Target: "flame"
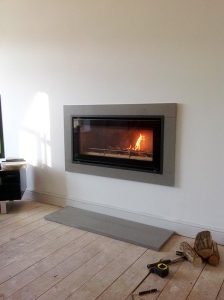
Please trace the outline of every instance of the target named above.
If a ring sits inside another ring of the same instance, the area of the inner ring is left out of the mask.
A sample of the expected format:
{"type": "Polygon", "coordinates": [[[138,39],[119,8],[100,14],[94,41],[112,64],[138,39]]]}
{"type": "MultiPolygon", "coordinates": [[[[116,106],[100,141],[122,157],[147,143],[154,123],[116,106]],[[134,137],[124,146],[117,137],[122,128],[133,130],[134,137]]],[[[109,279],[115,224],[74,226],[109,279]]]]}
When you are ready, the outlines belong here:
{"type": "Polygon", "coordinates": [[[128,148],[128,150],[132,150],[139,151],[141,150],[141,144],[144,139],[144,135],[142,135],[141,132],[138,138],[134,147],[133,148],[131,144],[128,148]]]}

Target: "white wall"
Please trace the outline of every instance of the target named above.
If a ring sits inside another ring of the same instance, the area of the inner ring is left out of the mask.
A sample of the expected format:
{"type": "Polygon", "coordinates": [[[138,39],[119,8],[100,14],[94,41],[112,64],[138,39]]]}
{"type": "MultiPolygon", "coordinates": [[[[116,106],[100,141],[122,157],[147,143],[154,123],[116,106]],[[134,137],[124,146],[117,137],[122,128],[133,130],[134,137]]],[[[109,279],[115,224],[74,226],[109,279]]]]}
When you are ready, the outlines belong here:
{"type": "Polygon", "coordinates": [[[224,231],[224,203],[223,199],[224,191],[224,128],[223,124],[224,100],[224,2],[205,0],[173,0],[169,1],[157,0],[35,0],[1,0],[0,5],[0,86],[4,116],[5,147],[7,156],[23,156],[34,166],[29,171],[28,189],[73,200],[85,201],[176,221],[224,231]],[[179,102],[177,129],[176,187],[168,187],[79,174],[65,173],[64,168],[63,123],[63,104],[151,103],[154,102],[179,102]]]}

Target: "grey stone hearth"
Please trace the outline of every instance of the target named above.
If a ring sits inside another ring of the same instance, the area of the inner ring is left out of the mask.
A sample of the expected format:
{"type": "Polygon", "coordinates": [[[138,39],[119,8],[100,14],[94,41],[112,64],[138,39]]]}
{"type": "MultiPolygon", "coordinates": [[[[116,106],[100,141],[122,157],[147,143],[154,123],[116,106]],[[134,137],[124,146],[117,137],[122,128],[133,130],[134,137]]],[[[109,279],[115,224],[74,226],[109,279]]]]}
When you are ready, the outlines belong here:
{"type": "Polygon", "coordinates": [[[45,217],[47,220],[88,231],[131,243],[158,251],[164,244],[172,235],[173,231],[139,223],[123,219],[77,208],[68,206],[63,208],[56,212],[54,212],[45,217]]]}

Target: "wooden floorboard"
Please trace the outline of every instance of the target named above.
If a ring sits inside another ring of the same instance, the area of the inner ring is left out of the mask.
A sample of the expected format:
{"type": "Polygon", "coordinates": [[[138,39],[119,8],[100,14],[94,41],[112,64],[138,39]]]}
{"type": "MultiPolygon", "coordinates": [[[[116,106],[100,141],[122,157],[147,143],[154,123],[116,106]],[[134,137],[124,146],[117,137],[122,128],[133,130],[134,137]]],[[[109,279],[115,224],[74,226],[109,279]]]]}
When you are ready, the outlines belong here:
{"type": "Polygon", "coordinates": [[[51,240],[52,241],[67,233],[72,229],[64,226],[57,226],[57,227],[47,232],[41,236],[41,239],[38,238],[29,243],[26,243],[16,240],[13,241],[15,246],[16,241],[18,241],[18,247],[12,248],[10,243],[9,251],[7,251],[7,247],[4,247],[4,251],[1,251],[0,270],[1,270],[3,266],[7,266],[7,265],[28,255],[32,252],[34,252],[39,248],[43,247],[43,246],[51,244],[51,240]],[[18,249],[18,251],[15,250],[18,249]]]}
{"type": "Polygon", "coordinates": [[[7,215],[0,215],[0,300],[32,300],[36,299],[43,300],[96,300],[147,300],[151,299],[168,300],[224,300],[224,266],[223,262],[224,246],[219,246],[221,257],[221,262],[218,267],[213,267],[204,263],[201,267],[195,267],[187,261],[180,262],[170,266],[170,274],[163,279],[154,274],[148,275],[147,264],[163,258],[174,258],[181,241],[186,240],[191,244],[194,240],[176,235],[169,240],[160,252],[155,251],[95,234],[86,232],[78,229],[51,222],[45,220],[44,216],[60,208],[46,204],[28,201],[16,201],[7,215]],[[138,296],[139,291],[144,290],[157,287],[158,293],[138,296]]]}
{"type": "Polygon", "coordinates": [[[94,235],[90,233],[85,234],[87,235],[81,237],[77,242],[69,247],[63,248],[44,261],[43,261],[30,268],[37,269],[38,273],[37,275],[37,271],[30,282],[30,277],[25,285],[24,282],[24,274],[27,273],[29,274],[30,270],[28,270],[19,274],[16,279],[16,285],[23,283],[24,287],[14,293],[10,299],[29,299],[27,300],[35,299],[43,294],[73,271],[77,269],[93,257],[97,255],[100,251],[100,243],[101,237],[94,235]],[[46,260],[48,260],[47,263],[47,268],[46,265],[46,260]]]}
{"type": "Polygon", "coordinates": [[[20,255],[11,263],[4,267],[0,269],[0,284],[8,280],[25,269],[29,267],[35,263],[43,259],[49,255],[67,244],[73,240],[84,234],[81,230],[71,230],[64,235],[52,241],[49,241],[48,244],[44,245],[43,247],[39,247],[27,255],[28,254],[20,255]]]}
{"type": "MultiPolygon", "coordinates": [[[[195,283],[198,279],[205,265],[203,263],[203,265],[199,267],[195,267],[187,261],[182,263],[175,273],[172,278],[172,280],[169,280],[166,286],[162,290],[157,299],[162,300],[172,300],[175,298],[180,300],[182,299],[186,299],[191,290],[195,283]]],[[[170,266],[171,270],[173,266],[170,266]]]]}
{"type": "Polygon", "coordinates": [[[1,227],[0,234],[0,245],[1,245],[10,241],[20,236],[21,236],[27,232],[29,232],[36,228],[40,227],[42,225],[46,224],[46,221],[42,218],[46,215],[51,212],[55,211],[58,208],[46,208],[43,210],[39,211],[31,216],[25,218],[7,226],[8,227],[2,228],[1,227]]]}
{"type": "Polygon", "coordinates": [[[223,282],[218,294],[216,300],[223,300],[224,298],[224,279],[223,282]]]}
{"type": "Polygon", "coordinates": [[[45,300],[52,300],[57,298],[62,300],[68,297],[79,288],[94,276],[100,271],[108,264],[112,261],[123,251],[130,246],[125,243],[107,238],[105,238],[105,241],[101,242],[101,246],[102,250],[96,255],[74,271],[70,273],[62,280],[51,288],[38,299],[45,300]]]}
{"type": "Polygon", "coordinates": [[[70,295],[67,299],[77,299],[88,300],[95,299],[110,285],[120,276],[122,275],[124,271],[138,259],[146,250],[146,249],[132,245],[131,245],[119,255],[110,263],[108,264],[99,272],[96,275],[77,290],[70,295]]]}
{"type": "MultiPolygon", "coordinates": [[[[147,277],[148,273],[147,264],[152,263],[160,259],[165,258],[170,258],[175,252],[177,240],[179,244],[179,242],[183,239],[176,236],[171,239],[163,249],[162,251],[158,252],[151,250],[147,250],[136,262],[136,263],[131,266],[100,296],[96,299],[104,300],[103,299],[112,299],[116,300],[121,299],[133,299],[132,293],[136,299],[138,290],[144,290],[149,288],[148,281],[154,280],[153,287],[157,288],[159,286],[161,290],[161,285],[165,285],[168,278],[161,278],[153,274],[147,277]],[[145,278],[144,282],[141,284],[139,283],[145,278]],[[134,291],[138,285],[140,287],[135,291],[134,291]],[[176,243],[173,243],[175,239],[176,243]]],[[[172,266],[174,269],[178,267],[178,263],[172,266]]],[[[172,276],[172,273],[169,275],[172,276]]]]}
{"type": "Polygon", "coordinates": [[[45,239],[47,238],[44,236],[49,232],[53,233],[53,229],[57,228],[54,226],[49,226],[53,224],[48,224],[46,225],[41,227],[26,234],[20,240],[20,238],[13,240],[12,240],[5,244],[0,246],[0,268],[8,264],[8,262],[12,262],[17,255],[22,254],[30,252],[30,244],[34,243],[35,239],[39,247],[38,239],[42,244],[43,242],[42,238],[45,239]],[[32,234],[34,234],[34,238],[32,240],[31,237],[32,234]],[[45,229],[45,234],[44,234],[43,230],[45,229]],[[27,235],[27,241],[25,238],[27,235]]]}
{"type": "Polygon", "coordinates": [[[27,269],[21,272],[0,286],[0,290],[7,296],[13,295],[12,299],[34,299],[38,296],[42,294],[63,277],[62,273],[64,274],[66,264],[73,272],[74,268],[74,263],[83,264],[82,256],[89,256],[98,254],[98,249],[94,249],[94,242],[97,238],[97,236],[89,233],[87,233],[69,244],[61,248],[50,255],[44,259],[36,263],[27,269]]]}
{"type": "Polygon", "coordinates": [[[9,214],[3,214],[5,215],[0,214],[0,229],[14,223],[18,222],[18,221],[27,218],[25,217],[30,217],[33,215],[50,207],[50,205],[36,202],[22,201],[16,201],[11,204],[12,206],[8,213],[9,214]]]}
{"type": "MultiPolygon", "coordinates": [[[[224,276],[224,262],[222,259],[221,262],[218,268],[215,267],[207,264],[204,269],[201,275],[198,279],[196,283],[190,293],[187,299],[192,300],[204,299],[205,300],[216,299],[220,290],[220,288],[223,282],[224,276]]],[[[223,259],[224,253],[224,247],[220,247],[220,254],[223,259]]]]}

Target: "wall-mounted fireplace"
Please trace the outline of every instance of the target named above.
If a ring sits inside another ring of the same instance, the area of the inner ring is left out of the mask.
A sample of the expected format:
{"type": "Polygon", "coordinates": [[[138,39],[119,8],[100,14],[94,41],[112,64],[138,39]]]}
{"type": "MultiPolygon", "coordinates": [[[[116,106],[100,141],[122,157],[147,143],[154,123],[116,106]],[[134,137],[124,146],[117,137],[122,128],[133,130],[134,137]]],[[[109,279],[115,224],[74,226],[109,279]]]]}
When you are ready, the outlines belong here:
{"type": "Polygon", "coordinates": [[[72,117],[73,131],[72,151],[73,153],[73,162],[119,168],[149,172],[162,173],[163,149],[163,117],[161,116],[154,117],[144,116],[119,116],[115,117],[105,116],[93,116],[89,117],[85,116],[77,117],[72,117]]]}
{"type": "Polygon", "coordinates": [[[167,185],[174,185],[175,140],[176,124],[176,104],[170,104],[111,105],[68,105],[64,106],[65,143],[65,168],[68,171],[111,177],[148,182],[167,185]]]}

